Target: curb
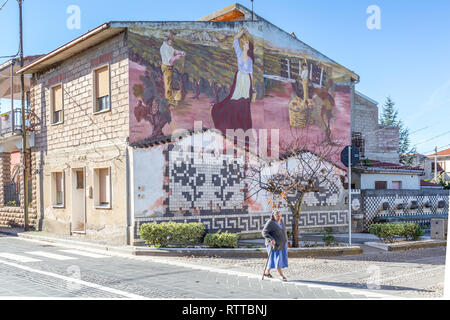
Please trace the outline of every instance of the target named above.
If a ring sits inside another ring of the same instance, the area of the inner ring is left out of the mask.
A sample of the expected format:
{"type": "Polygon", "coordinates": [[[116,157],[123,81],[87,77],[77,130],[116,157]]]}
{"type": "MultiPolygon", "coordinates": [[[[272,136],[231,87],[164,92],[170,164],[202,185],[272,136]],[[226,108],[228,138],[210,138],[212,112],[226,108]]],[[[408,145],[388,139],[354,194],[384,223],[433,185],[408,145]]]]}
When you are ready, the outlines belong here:
{"type": "Polygon", "coordinates": [[[446,240],[425,240],[423,241],[406,242],[400,243],[395,243],[389,244],[378,242],[365,242],[364,244],[371,247],[377,248],[382,250],[394,252],[397,251],[403,251],[417,249],[421,249],[439,247],[448,245],[446,240]]]}
{"type": "MultiPolygon", "coordinates": [[[[134,248],[133,254],[140,256],[209,256],[229,258],[231,257],[240,258],[267,258],[267,252],[265,248],[261,249],[216,249],[212,248],[204,249],[179,249],[181,248],[174,249],[134,248]]],[[[288,258],[299,258],[322,257],[351,256],[363,254],[363,250],[357,246],[350,247],[322,248],[288,248],[288,258]]]]}
{"type": "MultiPolygon", "coordinates": [[[[267,253],[265,248],[259,249],[250,249],[246,248],[238,249],[221,249],[209,248],[205,249],[179,248],[166,248],[162,249],[147,247],[125,246],[121,247],[117,246],[105,245],[79,241],[62,239],[30,234],[20,233],[17,237],[25,239],[43,241],[56,244],[58,243],[79,248],[100,250],[125,254],[140,256],[156,256],[163,257],[186,256],[197,256],[201,257],[210,256],[216,257],[255,258],[267,258],[267,253]]],[[[363,250],[358,246],[352,246],[350,247],[312,248],[288,248],[288,254],[289,258],[333,257],[340,256],[351,256],[363,254],[363,250]]]]}
{"type": "Polygon", "coordinates": [[[124,254],[133,254],[133,247],[122,247],[106,245],[92,243],[73,240],[69,240],[57,238],[48,237],[44,236],[20,233],[16,235],[20,238],[31,240],[36,240],[41,241],[58,244],[63,244],[67,246],[70,246],[78,248],[99,250],[112,252],[124,254]]]}

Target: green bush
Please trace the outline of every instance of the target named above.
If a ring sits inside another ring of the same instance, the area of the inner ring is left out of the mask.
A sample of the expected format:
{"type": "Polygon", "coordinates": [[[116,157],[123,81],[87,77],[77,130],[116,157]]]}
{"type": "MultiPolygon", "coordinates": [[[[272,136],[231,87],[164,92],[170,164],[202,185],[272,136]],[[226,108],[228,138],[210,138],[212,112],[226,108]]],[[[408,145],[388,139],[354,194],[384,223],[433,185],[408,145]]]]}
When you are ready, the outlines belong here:
{"type": "Polygon", "coordinates": [[[415,233],[418,226],[417,224],[413,223],[399,223],[400,230],[399,235],[400,236],[405,237],[405,240],[408,241],[410,237],[413,238],[413,234],[415,233]]]}
{"type": "Polygon", "coordinates": [[[406,241],[411,240],[418,241],[424,233],[423,229],[417,224],[413,223],[387,223],[385,224],[372,224],[369,228],[369,232],[375,235],[385,242],[393,242],[395,237],[398,236],[404,237],[406,241]]]}
{"type": "Polygon", "coordinates": [[[156,246],[167,246],[168,244],[185,245],[199,243],[201,242],[205,232],[205,226],[201,223],[185,223],[166,222],[162,223],[147,223],[142,225],[140,231],[140,237],[148,244],[156,246]]]}
{"type": "Polygon", "coordinates": [[[374,224],[369,227],[369,231],[370,233],[375,235],[379,238],[384,242],[393,242],[396,235],[399,235],[401,229],[398,224],[394,223],[389,223],[391,224],[374,224]]]}
{"type": "Polygon", "coordinates": [[[336,242],[335,239],[335,238],[332,234],[333,229],[330,227],[328,227],[324,229],[322,241],[323,240],[325,244],[325,246],[329,246],[336,242]]]}
{"type": "Polygon", "coordinates": [[[419,225],[417,224],[415,229],[412,234],[412,238],[414,242],[415,241],[420,240],[420,239],[424,234],[425,230],[419,225]]]}
{"type": "Polygon", "coordinates": [[[213,234],[207,234],[204,239],[204,244],[209,247],[218,248],[234,248],[238,247],[238,234],[228,233],[227,231],[223,233],[222,234],[220,230],[217,233],[213,234]]]}

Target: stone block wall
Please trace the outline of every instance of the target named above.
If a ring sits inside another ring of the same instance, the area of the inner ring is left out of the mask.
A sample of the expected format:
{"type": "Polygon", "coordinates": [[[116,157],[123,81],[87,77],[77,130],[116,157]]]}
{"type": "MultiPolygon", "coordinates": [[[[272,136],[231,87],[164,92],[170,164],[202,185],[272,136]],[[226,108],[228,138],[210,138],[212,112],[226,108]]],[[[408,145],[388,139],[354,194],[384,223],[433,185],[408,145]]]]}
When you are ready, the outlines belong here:
{"type": "Polygon", "coordinates": [[[32,78],[31,104],[34,115],[31,120],[36,132],[35,146],[32,150],[33,173],[32,177],[35,188],[33,203],[39,213],[39,228],[46,231],[67,234],[72,233],[72,206],[76,205],[83,206],[72,201],[72,193],[74,177],[74,169],[85,169],[85,232],[80,236],[122,244],[126,242],[126,167],[125,153],[129,131],[129,94],[128,81],[129,77],[127,35],[123,32],[64,61],[50,70],[36,75],[32,78]],[[94,113],[94,70],[104,65],[108,65],[110,74],[110,110],[94,113]],[[111,207],[103,209],[95,206],[93,196],[95,168],[109,168],[111,179],[111,207]],[[61,83],[63,88],[63,122],[58,124],[52,124],[50,105],[51,87],[61,83]],[[52,205],[51,192],[51,180],[52,172],[64,172],[64,205],[59,207],[52,205]]]}
{"type": "MultiPolygon", "coordinates": [[[[25,222],[24,215],[24,199],[23,192],[24,184],[23,173],[20,171],[20,206],[15,207],[6,205],[3,197],[5,192],[4,187],[5,183],[11,182],[11,154],[6,152],[0,154],[0,194],[3,198],[0,198],[0,227],[23,227],[25,222]]],[[[28,171],[28,176],[31,182],[31,191],[33,200],[28,207],[28,220],[29,226],[36,226],[37,216],[35,197],[36,193],[36,179],[30,175],[31,171],[28,171]]],[[[32,164],[32,158],[29,151],[27,158],[29,169],[32,164]]]]}
{"type": "Polygon", "coordinates": [[[362,138],[364,141],[364,156],[369,159],[374,160],[397,163],[399,162],[398,147],[398,142],[399,136],[398,127],[388,126],[382,126],[378,124],[378,120],[379,112],[377,104],[358,93],[355,93],[354,98],[352,112],[352,123],[351,127],[352,133],[361,134],[362,138]]]}

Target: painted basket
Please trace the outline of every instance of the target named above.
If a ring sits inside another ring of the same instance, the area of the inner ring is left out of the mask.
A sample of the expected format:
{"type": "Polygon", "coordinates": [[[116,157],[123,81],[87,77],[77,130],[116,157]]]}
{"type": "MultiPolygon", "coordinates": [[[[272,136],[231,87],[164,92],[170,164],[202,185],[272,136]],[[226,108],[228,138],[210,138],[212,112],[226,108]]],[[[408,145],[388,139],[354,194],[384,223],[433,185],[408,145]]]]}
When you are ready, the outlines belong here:
{"type": "Polygon", "coordinates": [[[289,105],[289,118],[291,127],[300,128],[304,128],[309,125],[313,124],[312,112],[312,108],[307,106],[303,100],[298,97],[295,97],[290,100],[289,105]]]}

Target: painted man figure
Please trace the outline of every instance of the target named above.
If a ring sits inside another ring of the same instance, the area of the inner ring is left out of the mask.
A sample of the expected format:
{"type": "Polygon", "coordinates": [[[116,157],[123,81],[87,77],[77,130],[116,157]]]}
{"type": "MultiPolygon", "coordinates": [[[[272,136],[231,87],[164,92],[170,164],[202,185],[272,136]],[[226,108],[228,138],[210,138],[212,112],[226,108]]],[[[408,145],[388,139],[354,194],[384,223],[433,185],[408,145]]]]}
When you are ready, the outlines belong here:
{"type": "Polygon", "coordinates": [[[160,49],[160,51],[162,62],[161,68],[163,73],[164,81],[165,93],[165,97],[170,105],[176,105],[177,101],[175,100],[174,91],[172,88],[173,66],[175,61],[185,56],[185,52],[176,50],[172,47],[173,41],[173,35],[170,31],[164,34],[164,41],[160,49]]]}
{"type": "Polygon", "coordinates": [[[306,102],[309,97],[308,86],[308,81],[309,75],[308,66],[306,62],[303,62],[301,70],[300,79],[301,77],[303,88],[303,98],[306,102]]]}

